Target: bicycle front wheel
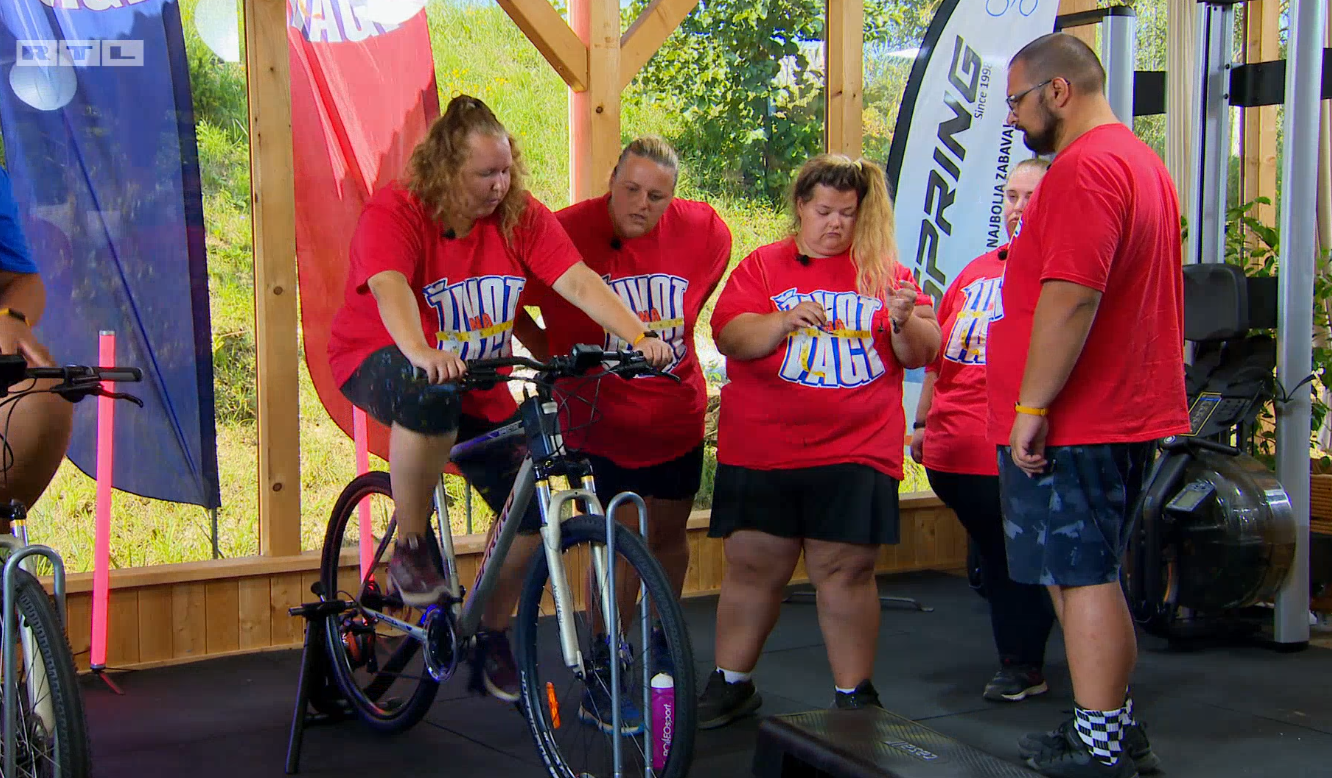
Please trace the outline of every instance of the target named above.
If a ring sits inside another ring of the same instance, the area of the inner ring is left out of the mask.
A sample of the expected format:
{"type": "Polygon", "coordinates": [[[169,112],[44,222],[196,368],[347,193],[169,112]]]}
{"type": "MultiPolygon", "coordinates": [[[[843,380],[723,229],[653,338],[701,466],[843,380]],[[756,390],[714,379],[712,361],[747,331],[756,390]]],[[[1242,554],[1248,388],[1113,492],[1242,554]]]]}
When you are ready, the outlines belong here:
{"type": "Polygon", "coordinates": [[[697,706],[692,650],[681,609],[665,572],[636,533],[616,524],[615,544],[617,589],[642,586],[643,599],[618,614],[620,640],[608,640],[603,618],[606,598],[582,571],[594,569],[593,555],[606,552],[606,519],[596,515],[574,517],[561,524],[561,549],[574,609],[558,616],[572,621],[583,664],[580,677],[566,665],[561,652],[559,630],[554,616],[548,560],[544,552],[537,555],[527,577],[515,627],[525,713],[539,753],[553,777],[614,776],[610,663],[618,657],[621,698],[620,744],[622,776],[646,775],[657,751],[656,777],[683,778],[692,762],[697,706]],[[654,679],[664,687],[652,691],[672,701],[670,707],[645,700],[645,683],[654,679]],[[645,622],[649,655],[644,652],[645,622]]]}
{"type": "Polygon", "coordinates": [[[55,775],[64,778],[84,778],[92,773],[85,713],[72,654],[53,601],[35,577],[23,570],[15,570],[14,577],[18,662],[15,760],[17,776],[35,778],[55,775]]]}

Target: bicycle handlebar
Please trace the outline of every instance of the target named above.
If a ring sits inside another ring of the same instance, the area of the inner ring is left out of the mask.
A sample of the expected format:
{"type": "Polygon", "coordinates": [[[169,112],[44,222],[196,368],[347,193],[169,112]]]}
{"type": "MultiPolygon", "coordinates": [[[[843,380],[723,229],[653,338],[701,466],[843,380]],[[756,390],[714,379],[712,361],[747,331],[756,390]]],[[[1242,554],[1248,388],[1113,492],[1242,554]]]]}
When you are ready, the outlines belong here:
{"type": "Polygon", "coordinates": [[[499,381],[532,379],[501,374],[498,370],[509,367],[524,367],[538,372],[537,382],[550,384],[559,379],[578,377],[607,362],[617,362],[616,366],[607,368],[598,378],[605,375],[618,375],[622,377],[649,376],[665,377],[679,383],[681,379],[677,376],[651,367],[641,352],[629,350],[606,351],[595,345],[578,344],[573,347],[568,355],[555,356],[545,363],[524,357],[513,357],[471,360],[467,362],[468,373],[459,382],[466,388],[478,388],[491,385],[499,381]]]}
{"type": "Polygon", "coordinates": [[[142,382],[142,370],[134,367],[107,367],[72,365],[57,367],[28,367],[26,359],[20,354],[10,355],[0,355],[0,397],[9,397],[14,385],[29,380],[58,380],[58,384],[48,389],[28,389],[12,394],[20,396],[37,391],[54,393],[71,402],[77,402],[90,395],[103,396],[113,399],[130,401],[142,408],[145,403],[133,394],[106,391],[103,382],[142,382]]]}

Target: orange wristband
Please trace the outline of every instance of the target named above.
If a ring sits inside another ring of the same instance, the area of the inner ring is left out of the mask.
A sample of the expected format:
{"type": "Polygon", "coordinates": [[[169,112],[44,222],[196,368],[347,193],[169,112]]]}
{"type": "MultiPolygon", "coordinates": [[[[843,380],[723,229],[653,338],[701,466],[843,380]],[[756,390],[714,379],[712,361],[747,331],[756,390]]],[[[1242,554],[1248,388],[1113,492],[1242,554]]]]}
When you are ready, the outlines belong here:
{"type": "Polygon", "coordinates": [[[1015,404],[1014,409],[1019,413],[1037,416],[1047,416],[1049,411],[1045,408],[1037,408],[1015,404]]]}

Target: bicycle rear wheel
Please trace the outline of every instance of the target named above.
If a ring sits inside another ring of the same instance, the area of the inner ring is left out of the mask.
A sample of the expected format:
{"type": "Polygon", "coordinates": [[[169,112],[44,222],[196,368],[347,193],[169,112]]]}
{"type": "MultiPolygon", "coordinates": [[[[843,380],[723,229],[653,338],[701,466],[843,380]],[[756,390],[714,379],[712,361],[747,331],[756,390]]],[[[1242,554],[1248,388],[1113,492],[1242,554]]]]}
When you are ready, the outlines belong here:
{"type": "Polygon", "coordinates": [[[19,777],[43,778],[54,775],[64,778],[84,778],[92,773],[85,713],[72,654],[53,601],[35,577],[23,570],[16,570],[14,576],[16,623],[20,633],[17,684],[18,701],[16,743],[16,771],[19,777]]]}
{"type": "MultiPolygon", "coordinates": [[[[663,768],[654,773],[662,778],[683,778],[692,764],[697,706],[692,650],[680,605],[664,572],[636,532],[616,525],[617,587],[622,587],[629,568],[643,582],[649,614],[656,610],[656,634],[649,639],[652,649],[651,666],[644,662],[642,604],[618,615],[623,643],[612,652],[588,614],[601,611],[603,597],[583,586],[587,578],[574,572],[592,568],[590,551],[604,551],[607,538],[605,518],[595,515],[574,517],[561,524],[561,543],[570,591],[577,606],[561,617],[573,620],[584,663],[582,680],[572,673],[562,660],[558,630],[550,603],[548,560],[543,552],[535,557],[520,600],[515,632],[526,717],[540,756],[553,777],[613,776],[613,739],[607,710],[609,686],[605,669],[598,672],[599,659],[608,667],[610,655],[619,655],[621,692],[636,710],[644,707],[644,676],[669,675],[673,682],[673,715],[665,720],[666,730],[652,723],[651,733],[670,732],[669,748],[663,768]]],[[[651,762],[647,734],[621,735],[623,776],[645,775],[651,762]]]]}
{"type": "MultiPolygon", "coordinates": [[[[400,732],[418,723],[431,706],[439,686],[425,666],[424,645],[397,628],[354,609],[329,617],[326,625],[329,665],[333,679],[359,717],[374,729],[385,732],[400,732]]],[[[381,586],[395,531],[390,474],[376,471],[361,475],[347,484],[332,510],[323,549],[321,577],[325,598],[354,600],[365,607],[412,624],[422,624],[427,612],[405,606],[396,594],[388,595],[381,586]],[[361,524],[368,521],[372,564],[366,581],[360,576],[361,524]]]]}

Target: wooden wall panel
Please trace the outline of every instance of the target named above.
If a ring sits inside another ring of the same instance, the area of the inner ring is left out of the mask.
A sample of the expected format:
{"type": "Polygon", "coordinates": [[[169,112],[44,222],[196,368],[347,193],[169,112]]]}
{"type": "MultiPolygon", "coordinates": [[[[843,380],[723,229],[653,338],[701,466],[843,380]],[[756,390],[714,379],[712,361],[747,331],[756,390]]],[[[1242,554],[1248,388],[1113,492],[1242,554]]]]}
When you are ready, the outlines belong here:
{"type": "MultiPolygon", "coordinates": [[[[227,560],[217,565],[218,575],[210,580],[197,566],[112,571],[107,665],[110,670],[147,667],[195,661],[203,658],[301,646],[304,636],[304,619],[289,616],[288,609],[314,599],[309,587],[318,577],[318,555],[306,554],[284,560],[256,557],[250,567],[255,573],[245,576],[245,560],[227,560]]],[[[965,567],[966,535],[952,514],[931,496],[910,496],[903,499],[901,543],[883,548],[876,567],[880,574],[931,569],[952,572],[965,567]]],[[[724,571],[724,542],[707,537],[707,513],[698,513],[691,519],[688,537],[692,557],[685,583],[685,596],[705,596],[719,593],[724,571]]],[[[70,575],[67,601],[70,643],[81,671],[89,665],[91,575],[70,575]]],[[[584,607],[590,559],[586,549],[575,549],[568,555],[569,577],[577,607],[584,607]]],[[[459,568],[465,587],[472,588],[483,545],[459,539],[459,568]]],[[[350,556],[341,579],[353,582],[360,573],[350,556]]],[[[809,582],[802,558],[792,578],[792,584],[809,582]]],[[[552,612],[551,603],[545,602],[544,612],[552,612]]]]}

